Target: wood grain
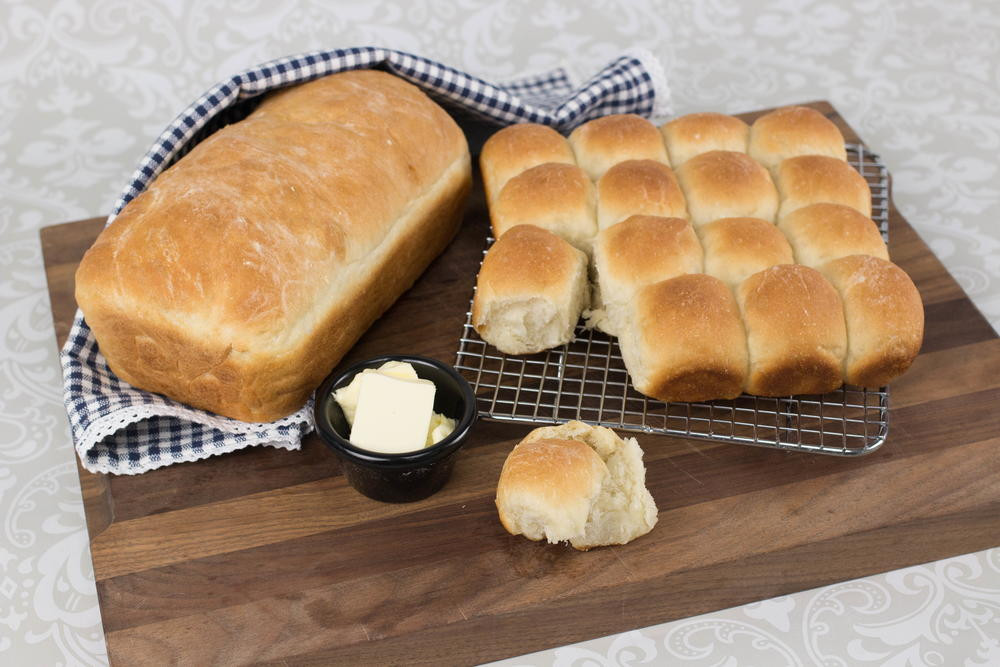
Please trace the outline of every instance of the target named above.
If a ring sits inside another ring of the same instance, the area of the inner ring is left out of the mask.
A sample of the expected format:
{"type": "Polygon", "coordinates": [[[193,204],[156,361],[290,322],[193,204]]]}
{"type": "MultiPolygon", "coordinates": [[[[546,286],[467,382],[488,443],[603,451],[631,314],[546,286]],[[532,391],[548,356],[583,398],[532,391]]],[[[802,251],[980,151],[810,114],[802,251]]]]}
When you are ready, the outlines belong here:
{"type": "MultiPolygon", "coordinates": [[[[582,553],[557,545],[536,544],[507,534],[496,519],[493,497],[502,460],[528,426],[480,421],[445,490],[418,504],[388,505],[368,500],[347,487],[335,458],[312,436],[299,452],[259,448],[126,478],[80,472],[104,624],[112,663],[246,664],[464,664],[510,656],[994,546],[1000,542],[1000,366],[1000,339],[912,228],[891,208],[891,256],[914,278],[926,305],[927,324],[923,351],[910,371],[893,385],[890,438],[878,452],[860,459],[844,459],[643,435],[649,486],[661,512],[657,529],[629,545],[582,553]]],[[[471,199],[459,237],[414,286],[359,342],[343,363],[391,351],[423,354],[452,362],[488,225],[481,191],[471,199]]],[[[77,263],[104,223],[98,219],[45,228],[42,240],[58,343],[65,339],[75,308],[72,278],[77,263]]],[[[838,124],[850,142],[859,139],[828,103],[810,103],[838,124]]]]}

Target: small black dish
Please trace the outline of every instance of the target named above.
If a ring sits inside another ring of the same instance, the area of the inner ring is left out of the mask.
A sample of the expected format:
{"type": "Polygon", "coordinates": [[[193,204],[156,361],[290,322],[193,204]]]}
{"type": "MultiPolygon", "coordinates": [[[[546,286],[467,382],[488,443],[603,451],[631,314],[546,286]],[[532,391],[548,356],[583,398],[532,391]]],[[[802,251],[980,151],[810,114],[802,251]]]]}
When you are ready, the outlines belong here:
{"type": "Polygon", "coordinates": [[[464,443],[476,418],[476,400],[470,385],[452,366],[431,358],[406,355],[385,355],[355,364],[343,371],[335,371],[323,381],[316,393],[314,416],[318,434],[340,459],[347,479],[356,490],[373,499],[385,502],[410,502],[426,498],[440,489],[449,479],[454,463],[455,455],[464,443]],[[434,411],[456,420],[456,428],[449,436],[427,448],[405,453],[385,454],[357,448],[346,438],[350,430],[345,417],[333,394],[338,389],[350,383],[356,374],[367,368],[377,368],[389,361],[410,362],[419,378],[433,381],[436,387],[434,411]]]}

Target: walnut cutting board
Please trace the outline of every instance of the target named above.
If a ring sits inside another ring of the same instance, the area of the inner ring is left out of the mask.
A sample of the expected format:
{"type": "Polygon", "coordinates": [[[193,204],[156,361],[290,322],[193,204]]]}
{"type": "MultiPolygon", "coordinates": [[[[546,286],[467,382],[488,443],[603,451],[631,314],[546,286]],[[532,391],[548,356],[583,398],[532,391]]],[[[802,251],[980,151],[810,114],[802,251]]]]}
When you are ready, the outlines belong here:
{"type": "MultiPolygon", "coordinates": [[[[953,279],[894,208],[891,212],[891,257],[913,277],[924,298],[927,320],[923,350],[910,372],[892,386],[889,441],[870,457],[845,459],[639,434],[646,456],[649,486],[661,513],[654,532],[626,546],[580,552],[509,536],[501,527],[492,501],[503,457],[530,427],[480,421],[447,486],[432,498],[405,506],[371,502],[348,487],[335,459],[313,435],[298,452],[259,448],[133,476],[103,476],[80,471],[104,627],[113,664],[340,664],[401,663],[466,664],[512,656],[993,546],[1000,544],[1000,340],[953,279]]],[[[343,363],[383,353],[417,353],[452,362],[487,230],[485,204],[480,190],[471,200],[460,236],[411,289],[359,342],[343,363]]],[[[73,277],[77,262],[101,229],[102,218],[44,228],[41,234],[58,343],[64,342],[74,314],[73,277]]],[[[827,102],[811,103],[839,124],[849,142],[859,139],[827,102]]]]}

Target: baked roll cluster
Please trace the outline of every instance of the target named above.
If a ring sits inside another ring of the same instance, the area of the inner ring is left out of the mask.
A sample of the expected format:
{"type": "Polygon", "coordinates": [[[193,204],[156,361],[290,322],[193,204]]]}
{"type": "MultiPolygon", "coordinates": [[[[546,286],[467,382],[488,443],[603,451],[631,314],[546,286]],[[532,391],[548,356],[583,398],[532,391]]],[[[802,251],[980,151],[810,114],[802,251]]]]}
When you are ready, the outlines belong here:
{"type": "Polygon", "coordinates": [[[530,124],[507,127],[489,139],[480,157],[496,243],[487,254],[474,302],[473,325],[485,340],[508,354],[532,353],[569,342],[578,317],[585,314],[589,325],[618,337],[625,366],[637,391],[665,401],[696,401],[735,397],[744,392],[764,396],[827,393],[845,383],[870,388],[881,387],[905,371],[918,353],[923,337],[923,309],[918,292],[906,273],[890,262],[886,246],[871,216],[871,192],[865,179],[847,163],[843,137],[837,127],[817,110],[790,106],[759,117],[751,127],[738,118],[715,113],[690,114],[657,127],[635,115],[615,115],[587,122],[565,139],[554,130],[530,124]],[[521,271],[535,274],[530,281],[551,280],[534,291],[523,289],[529,278],[496,271],[498,260],[515,249],[505,235],[524,236],[529,228],[539,241],[516,243],[521,271]],[[590,258],[591,297],[579,297],[587,274],[580,266],[590,258]],[[524,304],[504,311],[503,304],[515,298],[524,304]]]}

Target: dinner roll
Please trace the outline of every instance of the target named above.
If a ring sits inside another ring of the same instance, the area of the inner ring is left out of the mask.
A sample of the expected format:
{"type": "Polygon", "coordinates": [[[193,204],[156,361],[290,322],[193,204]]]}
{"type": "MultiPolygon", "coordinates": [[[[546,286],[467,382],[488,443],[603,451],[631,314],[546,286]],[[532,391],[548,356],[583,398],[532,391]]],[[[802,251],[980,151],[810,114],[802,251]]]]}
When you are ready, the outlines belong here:
{"type": "Polygon", "coordinates": [[[889,259],[887,247],[876,224],[869,218],[849,206],[829,203],[816,203],[797,209],[780,220],[778,226],[785,234],[794,252],[797,262],[817,269],[832,260],[851,255],[871,255],[885,260],[889,259]]]}
{"type": "Polygon", "coordinates": [[[558,163],[575,164],[575,159],[571,148],[567,140],[552,128],[537,124],[528,123],[508,126],[496,132],[483,145],[480,156],[480,164],[487,201],[491,206],[503,187],[511,178],[532,167],[551,162],[558,163]]]}
{"type": "Polygon", "coordinates": [[[487,253],[478,276],[471,317],[473,326],[483,339],[501,351],[510,354],[530,354],[561,345],[573,339],[574,330],[581,313],[589,304],[589,287],[587,279],[587,256],[551,232],[531,225],[520,225],[509,230],[494,243],[487,253]]]}
{"type": "Polygon", "coordinates": [[[718,279],[705,274],[687,274],[643,287],[628,305],[619,335],[619,343],[624,363],[635,389],[643,394],[665,401],[696,401],[736,397],[741,393],[747,370],[747,349],[744,329],[732,291],[718,279]]]}
{"type": "Polygon", "coordinates": [[[778,205],[778,196],[771,178],[766,169],[745,154],[732,151],[710,151],[691,158],[678,168],[677,177],[685,198],[690,218],[696,228],[718,219],[728,217],[754,217],[773,222],[778,205]]]}
{"type": "Polygon", "coordinates": [[[839,292],[843,300],[847,330],[847,353],[844,365],[844,379],[848,384],[870,388],[882,387],[907,370],[919,352],[923,340],[924,312],[920,295],[909,276],[896,265],[884,259],[865,255],[853,255],[834,260],[824,265],[821,270],[839,292]]]}
{"type": "Polygon", "coordinates": [[[779,220],[793,211],[814,203],[839,203],[853,208],[871,218],[871,193],[867,181],[847,162],[831,157],[815,155],[806,155],[786,159],[777,167],[776,182],[780,197],[779,220]]]}
{"type": "Polygon", "coordinates": [[[821,155],[845,161],[846,157],[844,138],[836,125],[821,113],[813,109],[799,106],[791,106],[775,110],[758,118],[750,128],[748,155],[773,171],[784,159],[804,155],[821,155]]]}
{"type": "Polygon", "coordinates": [[[640,159],[647,159],[669,164],[662,136],[655,126],[647,120],[635,114],[617,114],[594,119],[576,128],[568,137],[575,155],[577,164],[586,171],[590,178],[596,181],[613,165],[627,160],[640,159]]]}
{"type": "Polygon", "coordinates": [[[654,500],[645,486],[645,469],[642,462],[643,452],[634,438],[621,439],[609,428],[589,426],[577,420],[558,426],[538,428],[530,432],[508,455],[501,472],[495,500],[501,523],[513,535],[521,534],[534,541],[545,539],[551,543],[567,541],[575,548],[584,551],[597,546],[624,544],[651,531],[658,518],[654,500]]]}
{"type": "Polygon", "coordinates": [[[500,192],[491,211],[491,220],[494,237],[499,238],[508,230],[520,224],[530,224],[547,229],[570,243],[575,247],[589,254],[597,229],[594,185],[582,170],[573,164],[547,163],[529,169],[510,179],[500,192]]]}
{"type": "Polygon", "coordinates": [[[689,114],[670,121],[661,127],[671,165],[676,169],[696,155],[715,150],[743,152],[747,151],[750,127],[739,118],[719,113],[705,112],[689,114]]]}
{"type": "Polygon", "coordinates": [[[700,228],[700,235],[705,255],[705,272],[718,278],[734,289],[746,278],[766,268],[780,264],[790,264],[794,262],[792,249],[785,237],[772,223],[761,219],[745,218],[722,218],[700,228]]]}
{"type": "Polygon", "coordinates": [[[846,352],[846,334],[843,305],[836,289],[815,269],[799,265],[780,265],[766,269],[747,278],[737,290],[737,297],[746,329],[749,366],[746,387],[747,393],[765,396],[784,396],[798,394],[822,394],[838,388],[842,383],[841,368],[846,352]]]}
{"type": "Polygon", "coordinates": [[[703,266],[701,245],[690,223],[684,219],[649,216],[631,216],[626,220],[603,230],[598,234],[594,249],[594,266],[597,279],[593,302],[595,307],[588,318],[590,324],[610,334],[617,334],[625,310],[637,291],[643,286],[688,273],[701,273],[703,266]]]}
{"type": "Polygon", "coordinates": [[[651,160],[630,160],[613,165],[598,181],[598,228],[605,229],[633,215],[647,215],[684,218],[688,217],[685,200],[672,170],[665,164],[651,160]]]}

